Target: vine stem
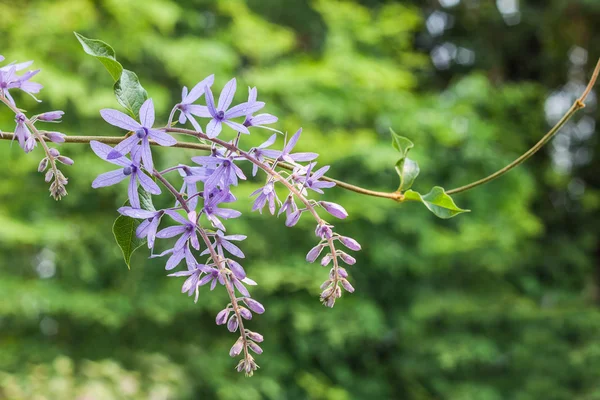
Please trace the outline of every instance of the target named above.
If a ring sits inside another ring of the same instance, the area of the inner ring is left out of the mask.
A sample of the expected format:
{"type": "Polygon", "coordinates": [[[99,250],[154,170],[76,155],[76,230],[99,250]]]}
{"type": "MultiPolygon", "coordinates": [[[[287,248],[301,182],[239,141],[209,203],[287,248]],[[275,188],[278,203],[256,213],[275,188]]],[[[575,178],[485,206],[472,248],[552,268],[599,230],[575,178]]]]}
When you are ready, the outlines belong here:
{"type": "Polygon", "coordinates": [[[506,166],[490,175],[476,181],[463,186],[446,191],[449,194],[454,194],[466,191],[491,181],[495,179],[521,164],[542,148],[566,123],[576,112],[585,107],[585,101],[595,84],[600,72],[600,59],[599,59],[588,84],[582,94],[574,103],[558,122],[531,148],[515,160],[506,166]]]}
{"type": "MultiPolygon", "coordinates": [[[[391,199],[399,202],[403,200],[403,195],[398,192],[393,192],[389,193],[367,189],[325,176],[320,179],[327,181],[336,183],[336,186],[353,192],[370,196],[391,199]]],[[[73,136],[69,135],[64,137],[65,143],[88,144],[92,141],[97,141],[105,144],[114,145],[118,144],[123,140],[123,136],[73,136]]],[[[178,141],[176,144],[170,147],[177,148],[183,148],[197,150],[210,151],[212,146],[204,144],[178,141]]],[[[14,133],[10,132],[2,132],[0,135],[0,140],[12,140],[14,133]]],[[[278,165],[283,168],[289,170],[293,170],[294,166],[286,163],[279,163],[278,165]]],[[[149,140],[151,146],[159,146],[155,141],[149,140]]]]}
{"type": "MultiPolygon", "coordinates": [[[[223,264],[223,260],[215,251],[205,230],[196,221],[196,228],[208,249],[212,259],[217,264],[218,268],[224,275],[225,286],[231,302],[233,310],[237,318],[241,337],[243,342],[244,358],[248,360],[250,356],[248,352],[247,337],[244,325],[235,294],[235,291],[223,264]]],[[[190,209],[185,199],[161,173],[155,169],[153,172],[153,176],[155,176],[176,199],[182,206],[186,213],[190,213],[190,209]]]]}
{"type": "MultiPolygon", "coordinates": [[[[463,186],[446,191],[449,194],[461,193],[491,181],[506,173],[521,164],[541,149],[566,123],[576,112],[585,107],[585,101],[596,82],[600,73],[600,59],[599,59],[588,84],[582,94],[562,117],[537,143],[514,161],[494,173],[476,181],[463,186]]],[[[321,180],[337,183],[336,186],[353,192],[369,196],[391,199],[397,202],[405,201],[404,195],[398,191],[392,192],[375,191],[325,176],[321,180]]],[[[65,136],[65,143],[88,143],[93,140],[108,144],[119,144],[124,137],[90,136],[65,136]]],[[[206,144],[182,142],[178,142],[171,147],[210,151],[211,146],[206,144]]],[[[32,124],[28,123],[29,127],[33,129],[36,140],[40,141],[47,153],[48,149],[41,134],[32,124]]],[[[13,140],[14,133],[2,132],[0,136],[0,140],[13,140]]],[[[20,112],[1,95],[0,100],[17,113],[20,112]]],[[[284,169],[293,170],[294,166],[286,163],[277,164],[284,169]]],[[[171,132],[176,132],[178,128],[167,127],[171,132]]],[[[151,145],[158,146],[156,142],[150,141],[151,145]]],[[[51,159],[52,167],[56,168],[55,163],[51,159]]]]}

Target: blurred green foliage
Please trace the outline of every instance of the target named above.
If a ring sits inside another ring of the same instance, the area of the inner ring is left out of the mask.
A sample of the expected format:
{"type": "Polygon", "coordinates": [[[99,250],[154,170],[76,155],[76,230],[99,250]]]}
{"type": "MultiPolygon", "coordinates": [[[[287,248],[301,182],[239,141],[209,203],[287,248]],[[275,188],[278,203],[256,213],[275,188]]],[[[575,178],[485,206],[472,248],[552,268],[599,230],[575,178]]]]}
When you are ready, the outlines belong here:
{"type": "MultiPolygon", "coordinates": [[[[0,146],[0,260],[0,399],[321,399],[334,400],[357,399],[600,399],[599,160],[584,154],[598,154],[599,140],[591,133],[598,116],[593,101],[548,148],[519,169],[483,187],[456,196],[457,203],[473,212],[442,222],[418,204],[401,205],[332,188],[325,198],[344,204],[351,217],[337,224],[338,231],[356,238],[364,246],[350,272],[357,293],[344,296],[332,311],[319,305],[317,288],[328,272],[303,260],[315,239],[307,219],[294,229],[285,229],[282,220],[250,213],[248,195],[257,185],[256,179],[242,185],[238,193],[244,218],[227,225],[232,232],[248,235],[246,270],[259,284],[254,295],[266,305],[267,313],[250,321],[251,329],[265,334],[265,353],[257,359],[262,368],[251,380],[234,372],[235,361],[226,355],[235,337],[214,324],[214,316],[227,301],[225,293],[202,291],[198,305],[180,293],[180,281],[166,277],[161,260],[150,260],[139,250],[128,271],[111,236],[111,225],[126,196],[122,186],[93,191],[89,183],[108,168],[84,145],[62,146],[62,151],[77,162],[67,169],[69,195],[58,204],[51,200],[36,168],[41,155],[39,148],[30,156],[4,142],[0,146]],[[557,162],[566,144],[573,161],[568,169],[557,162]]],[[[136,72],[165,120],[183,85],[191,86],[213,72],[217,88],[236,75],[240,87],[257,86],[267,111],[280,116],[280,130],[304,129],[300,151],[319,151],[334,177],[379,190],[394,190],[398,181],[394,168],[398,153],[390,146],[389,127],[416,143],[411,155],[422,169],[414,188],[424,193],[437,184],[450,188],[473,181],[503,166],[533,144],[548,129],[549,98],[559,90],[578,95],[590,63],[600,54],[592,47],[600,37],[600,4],[592,0],[520,1],[518,17],[499,11],[499,3],[464,0],[444,10],[438,2],[255,0],[5,0],[0,3],[0,52],[10,60],[35,59],[44,87],[39,105],[25,97],[19,103],[32,112],[58,108],[68,112],[60,129],[69,134],[118,136],[119,132],[99,120],[99,108],[118,107],[112,93],[112,80],[100,63],[84,54],[71,31],[110,42],[124,67],[136,72]],[[590,51],[587,68],[572,57],[574,45],[590,51]],[[434,12],[446,21],[440,34],[431,18],[434,12]],[[432,65],[445,50],[451,62],[432,65]]],[[[160,167],[189,160],[192,150],[157,149],[160,167]]],[[[12,130],[11,113],[0,112],[0,128],[12,130]]],[[[260,143],[269,133],[259,131],[245,141],[248,146],[260,143]]],[[[247,93],[240,88],[235,100],[243,101],[247,93]]]]}

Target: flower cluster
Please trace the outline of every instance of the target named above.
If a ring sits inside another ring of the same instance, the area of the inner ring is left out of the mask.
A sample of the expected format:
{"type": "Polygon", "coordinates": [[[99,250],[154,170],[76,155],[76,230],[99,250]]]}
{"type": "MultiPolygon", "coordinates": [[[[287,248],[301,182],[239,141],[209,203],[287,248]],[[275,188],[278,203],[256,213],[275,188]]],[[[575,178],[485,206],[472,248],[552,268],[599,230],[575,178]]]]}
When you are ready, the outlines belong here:
{"type": "Polygon", "coordinates": [[[124,140],[113,148],[99,142],[91,142],[92,149],[101,159],[116,165],[119,169],[99,175],[91,186],[96,188],[115,184],[129,178],[128,191],[129,205],[118,210],[122,215],[142,220],[136,233],[139,238],[146,238],[153,257],[168,257],[164,267],[170,272],[185,260],[185,269],[167,274],[172,277],[186,277],[181,290],[197,302],[202,286],[222,287],[228,292],[230,302],[216,316],[216,325],[225,325],[230,332],[240,334],[229,351],[232,357],[243,355],[236,369],[250,375],[259,367],[250,353],[262,354],[263,335],[245,328],[244,323],[266,309],[252,297],[247,287],[256,285],[239,262],[245,255],[235,242],[246,240],[244,235],[226,234],[226,220],[241,217],[241,212],[230,207],[237,200],[232,189],[247,178],[237,163],[248,162],[253,164],[253,176],[261,169],[266,175],[265,184],[251,194],[256,197],[252,210],[262,212],[266,206],[271,214],[285,214],[285,225],[295,226],[303,214],[309,213],[316,221],[316,234],[320,241],[307,255],[307,260],[312,263],[325,251],[320,263],[325,267],[333,262],[328,278],[322,286],[321,301],[331,308],[344,289],[353,292],[346,270],[340,266],[341,262],[352,265],[356,259],[335,247],[338,242],[351,250],[361,250],[356,240],[333,233],[333,226],[320,217],[317,210],[321,208],[336,218],[346,218],[347,214],[343,207],[334,203],[309,199],[308,191],[323,194],[323,189],[333,187],[334,183],[322,179],[329,166],[316,168],[317,153],[293,152],[302,132],[301,128],[285,142],[282,150],[272,149],[278,134],[273,134],[261,145],[245,150],[240,147],[240,134],[250,134],[249,128],[261,128],[279,132],[267,126],[277,122],[277,117],[266,113],[254,115],[266,105],[257,100],[257,88],[249,88],[248,101],[232,106],[236,88],[236,79],[230,80],[222,90],[216,103],[212,89],[215,78],[211,75],[189,90],[184,86],[181,102],[174,106],[165,127],[155,127],[155,110],[151,99],[146,100],[139,110],[139,122],[117,110],[105,109],[100,112],[104,121],[129,132],[124,140]],[[180,164],[159,172],[154,167],[151,145],[171,146],[177,144],[172,134],[191,135],[210,146],[210,154],[192,157],[193,166],[180,164]],[[162,191],[152,178],[161,183],[176,199],[173,207],[160,210],[142,209],[140,199],[140,190],[152,195],[159,195],[162,191]],[[166,178],[166,174],[176,171],[183,184],[178,192],[166,178]],[[157,238],[174,240],[172,245],[158,254],[154,253],[157,238]],[[232,141],[224,141],[218,138],[226,125],[238,136],[232,141]],[[284,186],[288,193],[284,201],[280,200],[275,190],[276,185],[284,186]],[[191,123],[193,130],[173,127],[176,116],[180,125],[191,123]],[[174,224],[158,230],[164,215],[174,224]],[[283,163],[293,172],[277,171],[283,163]],[[196,104],[203,95],[207,105],[196,104]],[[205,125],[199,122],[200,117],[208,119],[205,125]]]}
{"type": "MultiPolygon", "coordinates": [[[[45,151],[45,156],[39,163],[38,171],[45,174],[45,181],[49,183],[51,196],[58,200],[67,194],[66,187],[68,180],[57,167],[57,162],[67,165],[73,165],[73,160],[60,154],[57,149],[49,147],[47,141],[55,143],[63,143],[66,135],[53,131],[39,130],[36,126],[36,122],[59,122],[63,115],[64,111],[51,111],[28,118],[22,110],[18,108],[10,90],[17,89],[28,94],[38,102],[41,102],[34,95],[42,89],[42,85],[30,80],[41,71],[39,70],[27,71],[20,75],[17,73],[24,70],[33,64],[33,60],[22,63],[11,63],[0,68],[0,101],[14,112],[16,126],[11,140],[16,139],[20,147],[27,153],[33,151],[39,141],[45,151]]],[[[4,57],[0,55],[0,62],[4,61],[4,57]]]]}

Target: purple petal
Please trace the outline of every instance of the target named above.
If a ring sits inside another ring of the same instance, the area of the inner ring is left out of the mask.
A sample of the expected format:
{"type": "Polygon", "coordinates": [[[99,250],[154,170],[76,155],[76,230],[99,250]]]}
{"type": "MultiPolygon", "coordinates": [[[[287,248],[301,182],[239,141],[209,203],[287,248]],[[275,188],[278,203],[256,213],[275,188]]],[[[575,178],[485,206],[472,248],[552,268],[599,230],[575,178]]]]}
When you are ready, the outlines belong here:
{"type": "Polygon", "coordinates": [[[222,129],[222,124],[220,120],[215,119],[211,119],[206,128],[206,133],[209,138],[214,138],[218,136],[222,129]]]}
{"type": "Polygon", "coordinates": [[[244,269],[240,264],[233,260],[228,260],[228,263],[231,270],[236,277],[241,280],[245,278],[246,277],[246,273],[244,269]]]}
{"type": "Polygon", "coordinates": [[[199,117],[211,118],[214,117],[210,110],[207,106],[195,105],[189,105],[188,108],[189,113],[199,117]]]}
{"type": "Polygon", "coordinates": [[[139,141],[139,138],[135,134],[120,142],[107,156],[107,160],[117,159],[129,153],[133,148],[139,141]]]}
{"type": "Polygon", "coordinates": [[[184,226],[172,226],[164,229],[163,229],[156,234],[156,237],[163,239],[168,238],[170,238],[181,234],[186,231],[186,227],[184,226]]]}
{"type": "Polygon", "coordinates": [[[163,146],[172,146],[176,144],[177,140],[175,139],[170,135],[166,133],[159,130],[150,129],[148,133],[148,136],[160,145],[163,146]]]}
{"type": "Polygon", "coordinates": [[[101,174],[92,182],[92,188],[96,188],[110,186],[120,182],[126,178],[127,176],[124,174],[122,169],[117,170],[101,174]]]}
{"type": "Polygon", "coordinates": [[[154,169],[152,155],[149,142],[147,137],[146,137],[142,139],[141,150],[141,155],[143,162],[144,168],[151,173],[155,170],[154,169]]]}
{"type": "Polygon", "coordinates": [[[251,102],[246,102],[235,106],[228,110],[224,115],[225,119],[235,118],[251,114],[259,110],[265,106],[265,102],[257,102],[249,103],[251,102]]]}
{"type": "Polygon", "coordinates": [[[153,218],[156,214],[156,212],[133,208],[128,206],[127,206],[117,209],[120,214],[134,218],[141,219],[146,219],[153,218]]]}
{"type": "Polygon", "coordinates": [[[266,148],[270,146],[276,141],[277,135],[278,134],[273,134],[269,139],[257,147],[261,149],[262,149],[266,148]]]}
{"type": "Polygon", "coordinates": [[[211,87],[214,82],[214,75],[209,76],[197,84],[196,84],[186,96],[181,96],[185,98],[181,101],[189,104],[195,102],[201,96],[205,93],[206,87],[211,87]]]}
{"type": "Polygon", "coordinates": [[[313,180],[317,180],[321,178],[330,168],[330,166],[324,166],[319,169],[312,174],[311,177],[313,180]]]}
{"type": "Polygon", "coordinates": [[[167,214],[173,219],[181,224],[186,225],[187,225],[189,221],[174,210],[166,210],[165,213],[167,214]]]}
{"type": "Polygon", "coordinates": [[[257,126],[275,123],[279,120],[276,116],[269,114],[261,114],[254,116],[252,119],[252,125],[257,126]]]}
{"type": "Polygon", "coordinates": [[[161,191],[158,185],[149,177],[144,173],[140,171],[136,173],[142,187],[148,192],[156,195],[161,194],[161,191]]]}
{"type": "Polygon", "coordinates": [[[174,268],[183,260],[184,256],[184,252],[182,251],[175,251],[171,257],[168,260],[165,267],[166,270],[171,270],[174,268]]]}
{"type": "Polygon", "coordinates": [[[129,160],[124,157],[120,157],[115,159],[109,160],[107,158],[108,154],[113,151],[113,148],[105,144],[101,143],[97,141],[90,141],[90,145],[95,154],[102,159],[111,163],[125,167],[131,164],[129,160]]]}
{"type": "MultiPolygon", "coordinates": [[[[214,104],[214,99],[213,94],[210,87],[207,87],[205,93],[205,97],[209,114],[215,119],[217,115],[217,111],[214,104]]],[[[202,116],[202,115],[195,114],[195,115],[202,116]]]]}
{"type": "Polygon", "coordinates": [[[226,84],[222,91],[220,95],[217,109],[221,111],[225,111],[230,105],[233,100],[235,94],[236,88],[236,80],[237,79],[233,78],[226,84]]]}
{"type": "Polygon", "coordinates": [[[155,111],[153,102],[151,97],[144,102],[139,111],[141,125],[147,128],[152,128],[155,120],[155,111]]]}
{"type": "Polygon", "coordinates": [[[140,206],[139,195],[137,188],[137,183],[136,178],[135,180],[133,176],[130,176],[130,181],[128,187],[128,195],[131,206],[135,208],[141,208],[140,206]]]}
{"type": "Polygon", "coordinates": [[[222,121],[236,131],[242,133],[246,134],[250,134],[250,133],[247,127],[240,123],[229,120],[222,121]]]}
{"type": "MultiPolygon", "coordinates": [[[[245,258],[245,256],[239,247],[227,241],[223,241],[219,244],[221,244],[223,248],[233,255],[240,258],[245,258]]],[[[244,278],[239,278],[242,279],[244,278]]]]}
{"type": "Polygon", "coordinates": [[[110,124],[121,128],[130,131],[134,131],[140,128],[141,126],[139,123],[127,115],[117,110],[111,109],[104,109],[100,111],[100,113],[103,119],[110,124]]]}
{"type": "Polygon", "coordinates": [[[300,128],[292,137],[290,140],[286,145],[283,150],[283,153],[288,154],[290,154],[292,150],[295,146],[300,137],[300,136],[302,132],[302,128],[300,128]]]}
{"type": "Polygon", "coordinates": [[[213,214],[226,219],[235,218],[236,218],[242,215],[243,214],[239,211],[231,209],[219,208],[214,210],[213,209],[213,214]]]}
{"type": "Polygon", "coordinates": [[[295,153],[290,155],[291,159],[297,162],[306,162],[311,161],[315,159],[319,156],[319,154],[310,152],[301,152],[299,153],[295,153]]]}

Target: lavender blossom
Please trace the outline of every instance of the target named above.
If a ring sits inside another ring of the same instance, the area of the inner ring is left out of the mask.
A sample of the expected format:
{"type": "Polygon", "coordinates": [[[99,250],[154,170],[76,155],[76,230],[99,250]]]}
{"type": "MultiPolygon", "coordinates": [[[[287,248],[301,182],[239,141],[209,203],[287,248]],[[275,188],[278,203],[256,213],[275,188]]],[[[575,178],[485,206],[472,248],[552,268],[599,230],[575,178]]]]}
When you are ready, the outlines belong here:
{"type": "Polygon", "coordinates": [[[182,90],[182,101],[175,106],[175,109],[180,110],[179,123],[183,125],[188,120],[190,121],[196,131],[203,132],[199,123],[195,120],[194,115],[201,111],[203,106],[196,105],[192,104],[197,101],[214,82],[214,75],[211,75],[206,78],[194,86],[188,94],[188,88],[184,86],[182,90]]]}
{"type": "Polygon", "coordinates": [[[305,176],[297,177],[296,181],[303,184],[303,188],[308,188],[318,193],[323,194],[323,188],[330,188],[335,186],[334,182],[322,181],[318,180],[323,177],[325,173],[329,170],[330,166],[325,166],[319,169],[313,173],[312,170],[317,163],[310,163],[305,173],[305,176]]]}
{"type": "Polygon", "coordinates": [[[95,188],[110,186],[118,183],[128,177],[130,178],[128,189],[128,194],[130,205],[134,208],[140,208],[140,203],[138,191],[138,183],[149,193],[159,195],[161,191],[157,184],[140,169],[141,150],[140,146],[133,147],[132,154],[132,161],[125,157],[109,158],[114,149],[107,145],[96,141],[91,141],[90,145],[95,154],[102,159],[113,164],[121,166],[123,168],[99,175],[92,183],[92,187],[95,188]]]}
{"type": "Polygon", "coordinates": [[[194,302],[197,302],[199,293],[198,289],[200,285],[199,284],[200,276],[205,273],[210,269],[206,265],[202,264],[191,265],[193,266],[188,265],[188,271],[180,271],[167,275],[173,277],[179,277],[186,276],[188,277],[184,282],[182,286],[182,293],[186,293],[190,296],[195,293],[195,297],[194,302]]]}
{"type": "Polygon", "coordinates": [[[20,113],[15,116],[16,127],[15,130],[15,134],[13,138],[17,138],[19,144],[22,149],[27,153],[31,152],[36,146],[36,142],[35,138],[31,133],[26,123],[27,119],[25,115],[20,113]]]}
{"type": "Polygon", "coordinates": [[[196,109],[194,115],[212,118],[206,128],[206,134],[211,139],[217,137],[221,131],[223,123],[235,130],[242,133],[249,134],[247,127],[240,123],[230,120],[237,117],[245,116],[256,111],[264,107],[264,102],[256,102],[252,103],[246,102],[233,107],[229,109],[236,91],[236,79],[232,78],[224,87],[219,97],[218,105],[215,107],[213,94],[209,86],[205,90],[207,106],[196,109]]]}
{"type": "Polygon", "coordinates": [[[25,92],[39,102],[39,100],[33,95],[40,92],[42,86],[41,84],[28,81],[41,70],[29,71],[20,76],[16,74],[16,72],[26,68],[31,65],[34,61],[29,61],[18,64],[11,64],[0,68],[0,94],[7,98],[12,104],[16,104],[9,91],[10,89],[17,88],[25,92]]]}
{"type": "Polygon", "coordinates": [[[151,211],[124,206],[118,209],[118,212],[123,215],[133,218],[145,220],[140,223],[140,224],[136,230],[136,236],[139,238],[147,238],[147,244],[149,249],[153,250],[157,231],[161,219],[164,214],[164,211],[151,211]]]}
{"type": "Polygon", "coordinates": [[[149,139],[152,139],[162,146],[171,146],[178,143],[173,137],[163,131],[152,128],[155,120],[155,111],[152,99],[147,99],[140,108],[140,118],[141,124],[136,121],[127,115],[117,110],[109,109],[104,109],[100,111],[101,115],[105,121],[112,125],[136,133],[120,142],[108,155],[107,161],[119,158],[131,152],[135,145],[141,142],[141,157],[143,161],[144,168],[148,171],[152,172],[154,168],[150,146],[149,139]]]}
{"type": "MultiPolygon", "coordinates": [[[[259,161],[264,162],[264,149],[268,148],[270,146],[275,142],[277,135],[273,134],[269,139],[257,147],[251,149],[250,152],[259,161]]],[[[256,175],[258,171],[258,166],[257,164],[253,164],[252,176],[256,176],[256,175]]]]}
{"type": "Polygon", "coordinates": [[[231,156],[224,156],[216,154],[211,156],[200,156],[192,157],[192,161],[207,168],[213,169],[211,175],[205,182],[205,190],[209,190],[219,186],[222,188],[227,188],[232,185],[237,186],[238,182],[238,178],[245,180],[246,178],[242,170],[233,162],[238,158],[231,156]]]}
{"type": "Polygon", "coordinates": [[[163,239],[165,238],[169,238],[180,235],[173,248],[173,255],[181,255],[180,261],[184,257],[185,245],[189,242],[198,251],[200,247],[196,231],[197,217],[197,213],[193,211],[187,214],[187,219],[176,212],[172,210],[165,210],[165,213],[171,217],[174,220],[180,224],[163,229],[156,234],[156,237],[163,239]]]}
{"type": "MultiPolygon", "coordinates": [[[[245,256],[239,247],[230,242],[233,241],[242,241],[248,238],[244,235],[224,235],[222,231],[218,230],[214,236],[214,240],[213,247],[219,255],[223,256],[225,250],[230,253],[230,254],[240,258],[245,258],[245,256]]],[[[210,250],[206,249],[201,255],[209,254],[210,250]]],[[[240,278],[241,279],[245,279],[245,276],[240,278]]]]}
{"type": "Polygon", "coordinates": [[[348,214],[344,208],[340,205],[336,203],[324,201],[321,201],[317,203],[330,214],[337,218],[341,219],[345,219],[348,215],[348,214]]]}
{"type": "MultiPolygon", "coordinates": [[[[259,115],[253,116],[253,112],[248,112],[243,125],[247,127],[251,127],[253,126],[272,130],[274,129],[263,126],[268,124],[272,124],[278,121],[277,117],[273,115],[264,113],[259,115]]],[[[249,92],[248,103],[255,103],[257,99],[257,91],[256,87],[252,88],[249,88],[249,92]]]]}
{"type": "Polygon", "coordinates": [[[262,187],[252,192],[250,196],[254,196],[258,194],[258,196],[253,204],[252,211],[258,210],[260,214],[268,201],[269,204],[269,210],[272,216],[274,215],[276,207],[276,201],[280,202],[275,192],[273,181],[269,181],[262,187]]]}
{"type": "Polygon", "coordinates": [[[226,229],[219,219],[219,217],[224,219],[235,218],[239,217],[242,213],[236,210],[217,207],[228,199],[229,195],[227,191],[223,190],[212,196],[207,192],[205,190],[204,201],[204,206],[201,212],[208,218],[212,225],[218,229],[225,231],[226,229]]]}
{"type": "Polygon", "coordinates": [[[268,157],[275,159],[279,161],[283,161],[291,163],[300,162],[312,161],[318,157],[318,153],[312,153],[308,152],[291,154],[291,152],[297,143],[299,139],[302,132],[302,128],[300,128],[284,146],[283,151],[273,150],[263,150],[263,154],[268,157]]]}
{"type": "Polygon", "coordinates": [[[52,111],[43,113],[38,115],[37,118],[38,120],[46,122],[60,122],[60,120],[64,114],[64,112],[59,110],[55,111],[52,111]]]}

